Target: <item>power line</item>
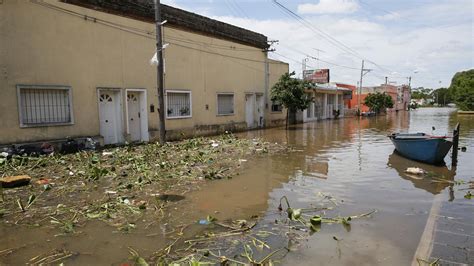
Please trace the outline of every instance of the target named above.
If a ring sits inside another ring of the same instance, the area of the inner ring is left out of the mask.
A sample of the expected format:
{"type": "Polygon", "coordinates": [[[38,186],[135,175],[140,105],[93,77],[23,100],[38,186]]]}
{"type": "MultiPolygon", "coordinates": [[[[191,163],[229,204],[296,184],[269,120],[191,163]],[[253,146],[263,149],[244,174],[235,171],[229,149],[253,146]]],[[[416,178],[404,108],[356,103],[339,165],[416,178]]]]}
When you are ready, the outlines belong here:
{"type": "MultiPolygon", "coordinates": [[[[166,40],[170,39],[169,43],[184,48],[221,56],[233,61],[247,68],[255,70],[260,72],[264,72],[264,70],[250,66],[235,60],[239,60],[264,64],[266,61],[259,60],[224,54],[211,50],[212,45],[217,45],[216,49],[234,50],[234,48],[229,48],[229,46],[221,45],[195,41],[188,38],[175,29],[169,28],[171,30],[182,37],[182,39],[180,38],[168,36],[165,37],[166,40]],[[185,44],[209,46],[206,50],[185,45],[185,44]]],[[[100,19],[73,11],[50,4],[37,2],[33,2],[33,3],[80,18],[84,18],[87,20],[130,33],[150,39],[155,39],[154,35],[153,37],[154,32],[147,31],[142,29],[128,26],[116,23],[106,20],[100,19]]],[[[328,64],[350,69],[357,69],[355,68],[341,65],[310,56],[296,49],[290,48],[304,55],[328,64]]],[[[292,61],[299,63],[299,61],[284,55],[275,52],[275,54],[292,61]]],[[[277,62],[268,62],[270,64],[280,64],[277,62]]],[[[250,51],[251,49],[240,48],[250,51]]],[[[252,51],[258,52],[256,49],[252,51]]],[[[314,67],[315,66],[308,66],[314,68],[314,67]]]]}
{"type": "MultiPolygon", "coordinates": [[[[104,20],[89,16],[73,11],[50,4],[37,2],[32,2],[46,8],[47,8],[62,12],[69,15],[75,16],[79,18],[83,18],[85,17],[90,21],[97,23],[119,30],[140,36],[150,39],[154,40],[157,38],[144,33],[144,30],[137,28],[130,27],[116,23],[104,20]]],[[[168,42],[174,45],[189,49],[191,49],[216,55],[217,55],[231,59],[240,60],[259,63],[265,63],[265,61],[228,55],[223,54],[213,51],[205,50],[188,46],[175,42],[168,42]]],[[[241,63],[237,61],[233,61],[244,66],[258,71],[264,72],[264,70],[255,68],[241,63]]],[[[276,63],[268,62],[271,64],[278,64],[276,63]]],[[[179,34],[184,37],[183,35],[176,31],[179,34]]],[[[199,45],[199,43],[195,43],[195,44],[199,45]]]]}
{"type": "Polygon", "coordinates": [[[322,37],[345,52],[347,52],[361,59],[363,59],[356,51],[344,44],[340,42],[328,34],[319,29],[313,25],[308,21],[291,10],[282,4],[275,0],[271,1],[278,7],[281,9],[288,15],[318,35],[322,37]]]}
{"type": "MultiPolygon", "coordinates": [[[[360,68],[347,66],[338,64],[336,63],[321,59],[317,57],[312,56],[308,54],[294,48],[293,47],[282,44],[281,45],[286,47],[286,48],[294,51],[301,54],[302,55],[318,61],[332,65],[339,67],[356,70],[360,70],[360,68]]],[[[295,61],[294,58],[293,61],[295,61]]],[[[297,62],[300,63],[302,62],[297,62]]]]}
{"type": "Polygon", "coordinates": [[[281,9],[288,15],[315,33],[322,37],[327,41],[334,45],[345,52],[347,52],[360,59],[365,60],[373,64],[379,68],[386,71],[392,71],[376,63],[361,56],[358,52],[341,42],[336,39],[329,34],[319,29],[312,24],[308,21],[285,6],[276,0],[272,0],[272,4],[273,3],[281,9]]]}
{"type": "Polygon", "coordinates": [[[224,3],[231,12],[235,17],[239,17],[241,15],[237,14],[239,13],[237,9],[235,9],[235,7],[230,5],[230,3],[226,0],[224,0],[224,3]]]}
{"type": "MultiPolygon", "coordinates": [[[[301,63],[301,62],[297,60],[284,55],[276,52],[272,52],[275,54],[276,54],[281,57],[285,58],[285,59],[293,61],[299,64],[301,63]]],[[[308,65],[306,65],[312,68],[316,68],[314,66],[308,65]]]]}

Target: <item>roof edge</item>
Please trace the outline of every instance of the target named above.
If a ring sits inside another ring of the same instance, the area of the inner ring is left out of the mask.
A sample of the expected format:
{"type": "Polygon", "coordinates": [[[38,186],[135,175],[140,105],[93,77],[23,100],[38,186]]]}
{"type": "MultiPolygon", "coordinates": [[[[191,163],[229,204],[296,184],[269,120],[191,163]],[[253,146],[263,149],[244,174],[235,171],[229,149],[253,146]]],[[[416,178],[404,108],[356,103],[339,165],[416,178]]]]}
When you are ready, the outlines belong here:
{"type": "MultiPolygon", "coordinates": [[[[167,5],[161,4],[162,19],[167,20],[169,24],[176,27],[235,42],[263,49],[267,49],[269,46],[266,35],[258,33],[207,17],[167,5]]],[[[153,1],[147,0],[140,0],[136,1],[130,0],[60,0],[61,2],[120,16],[151,23],[155,23],[153,1]]]]}

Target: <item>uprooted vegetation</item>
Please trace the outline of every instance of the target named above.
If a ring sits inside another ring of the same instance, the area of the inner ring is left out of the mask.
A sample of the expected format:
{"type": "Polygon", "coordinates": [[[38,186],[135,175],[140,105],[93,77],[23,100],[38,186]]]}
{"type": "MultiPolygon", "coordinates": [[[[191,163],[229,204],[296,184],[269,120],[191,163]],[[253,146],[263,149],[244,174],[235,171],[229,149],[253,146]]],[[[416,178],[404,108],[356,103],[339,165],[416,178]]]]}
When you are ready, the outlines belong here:
{"type": "MultiPolygon", "coordinates": [[[[204,233],[185,239],[183,232],[192,224],[184,225],[180,228],[180,233],[175,236],[166,247],[154,253],[151,257],[143,258],[135,250],[131,249],[132,261],[151,261],[159,265],[273,265],[281,261],[288,252],[298,249],[302,242],[310,236],[319,232],[327,226],[340,225],[349,233],[353,221],[359,219],[370,218],[377,210],[372,210],[362,214],[345,216],[334,215],[334,211],[338,204],[333,197],[321,193],[322,198],[320,202],[307,208],[292,208],[286,196],[281,196],[279,208],[268,211],[265,217],[251,217],[247,220],[219,221],[211,216],[207,216],[204,233]]],[[[344,241],[336,236],[331,237],[336,241],[339,253],[340,251],[339,242],[344,241]]]]}
{"type": "Polygon", "coordinates": [[[247,158],[286,149],[282,146],[258,140],[240,139],[231,134],[227,134],[214,138],[196,138],[162,145],[153,143],[143,145],[119,147],[104,150],[100,152],[85,151],[73,154],[32,157],[16,156],[0,163],[0,177],[16,175],[28,175],[32,177],[31,185],[13,189],[1,189],[0,194],[0,220],[5,224],[22,224],[38,226],[46,224],[56,226],[64,234],[74,233],[76,227],[92,219],[101,220],[123,231],[129,231],[136,226],[135,221],[145,214],[160,216],[168,201],[166,194],[182,195],[207,179],[217,179],[230,178],[238,173],[241,163],[247,158]]]}
{"type": "MultiPolygon", "coordinates": [[[[53,228],[57,236],[74,236],[82,233],[81,229],[90,221],[99,221],[111,226],[114,232],[122,234],[133,233],[142,228],[150,238],[165,238],[167,245],[157,245],[154,254],[130,246],[128,261],[140,265],[155,264],[202,265],[212,264],[233,265],[270,265],[277,262],[312,234],[317,233],[328,224],[338,224],[348,231],[353,220],[370,216],[374,211],[363,214],[343,217],[330,211],[339,205],[331,196],[321,194],[321,201],[306,208],[292,208],[286,196],[280,199],[280,205],[271,210],[263,217],[243,217],[238,220],[218,220],[210,215],[205,219],[194,221],[179,210],[173,211],[185,194],[206,180],[231,178],[239,173],[241,165],[250,158],[289,150],[284,146],[259,140],[239,139],[229,133],[220,137],[191,139],[163,145],[151,144],[106,149],[100,152],[80,152],[75,154],[32,157],[14,157],[0,163],[0,177],[14,175],[28,175],[32,177],[30,185],[12,189],[3,189],[0,194],[0,223],[6,226],[22,225],[53,228]],[[165,224],[166,232],[159,230],[149,230],[160,223],[165,224]],[[170,215],[178,216],[170,219],[170,215]]],[[[82,254],[77,251],[72,252],[62,246],[29,259],[30,264],[58,263],[66,259],[72,259],[82,254]]],[[[0,251],[0,257],[13,254],[25,246],[17,246],[0,251]]],[[[340,239],[334,236],[334,240],[339,243],[340,239]]]]}

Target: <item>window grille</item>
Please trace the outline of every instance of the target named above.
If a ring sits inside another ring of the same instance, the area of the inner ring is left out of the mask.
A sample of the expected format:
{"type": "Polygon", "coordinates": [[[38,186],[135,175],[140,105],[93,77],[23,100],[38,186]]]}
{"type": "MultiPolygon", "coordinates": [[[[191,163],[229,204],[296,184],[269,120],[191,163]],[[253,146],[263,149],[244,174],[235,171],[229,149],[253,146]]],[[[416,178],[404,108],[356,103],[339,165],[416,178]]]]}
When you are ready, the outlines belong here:
{"type": "Polygon", "coordinates": [[[180,118],[191,117],[191,92],[187,91],[167,91],[167,118],[180,118]]]}
{"type": "Polygon", "coordinates": [[[274,112],[282,112],[283,108],[283,106],[277,102],[272,102],[271,111],[274,112]]]}
{"type": "Polygon", "coordinates": [[[20,121],[21,126],[37,126],[48,125],[71,124],[73,121],[72,115],[71,90],[69,87],[41,86],[18,86],[20,121]]]}
{"type": "Polygon", "coordinates": [[[234,95],[232,94],[218,94],[217,98],[218,106],[218,115],[229,115],[234,114],[234,95]]]}

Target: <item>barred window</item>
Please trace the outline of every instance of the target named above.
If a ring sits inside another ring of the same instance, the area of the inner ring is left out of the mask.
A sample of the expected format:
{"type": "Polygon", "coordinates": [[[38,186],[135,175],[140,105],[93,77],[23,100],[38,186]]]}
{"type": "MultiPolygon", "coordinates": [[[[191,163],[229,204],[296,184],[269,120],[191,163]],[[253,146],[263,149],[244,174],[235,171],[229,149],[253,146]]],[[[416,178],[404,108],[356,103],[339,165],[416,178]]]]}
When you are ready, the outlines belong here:
{"type": "Polygon", "coordinates": [[[277,102],[272,102],[271,111],[274,112],[282,112],[283,108],[283,106],[277,102]]]}
{"type": "Polygon", "coordinates": [[[167,102],[166,100],[167,105],[166,110],[167,108],[167,118],[188,118],[192,116],[191,93],[190,91],[169,91],[169,89],[166,93],[167,97],[167,102]]]}
{"type": "Polygon", "coordinates": [[[230,93],[222,93],[217,95],[217,100],[218,110],[217,114],[220,115],[233,115],[234,113],[234,94],[230,93]]]}
{"type": "Polygon", "coordinates": [[[48,126],[69,124],[73,124],[71,88],[66,86],[41,86],[19,85],[17,87],[20,122],[20,126],[24,127],[33,126],[48,126]]]}

